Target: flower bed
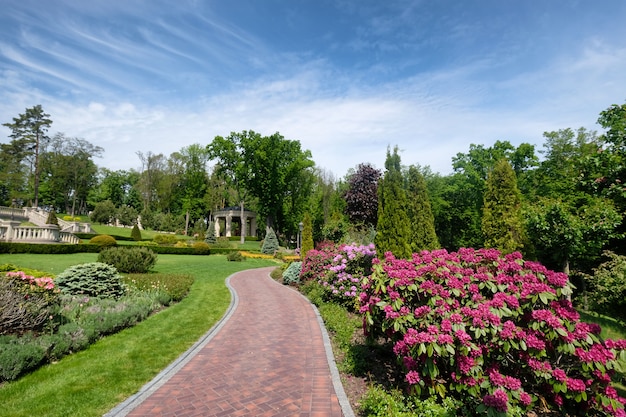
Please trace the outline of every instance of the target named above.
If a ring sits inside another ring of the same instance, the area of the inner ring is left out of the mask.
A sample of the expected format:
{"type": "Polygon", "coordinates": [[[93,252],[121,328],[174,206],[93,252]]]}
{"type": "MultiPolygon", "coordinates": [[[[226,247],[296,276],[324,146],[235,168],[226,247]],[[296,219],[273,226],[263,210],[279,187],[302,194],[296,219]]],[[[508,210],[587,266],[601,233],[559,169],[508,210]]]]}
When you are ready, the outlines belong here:
{"type": "Polygon", "coordinates": [[[414,395],[426,397],[434,395],[459,399],[464,406],[463,415],[502,415],[513,412],[520,413],[541,407],[558,411],[564,415],[572,414],[625,416],[623,401],[611,386],[611,376],[626,358],[626,341],[599,340],[599,327],[581,322],[569,299],[573,289],[566,275],[548,270],[539,263],[524,261],[519,253],[503,256],[496,250],[461,249],[452,253],[442,250],[414,254],[411,260],[396,259],[389,252],[383,260],[374,259],[373,274],[363,280],[362,291],[359,296],[360,307],[370,336],[382,335],[394,341],[394,351],[405,370],[406,381],[414,395]]]}

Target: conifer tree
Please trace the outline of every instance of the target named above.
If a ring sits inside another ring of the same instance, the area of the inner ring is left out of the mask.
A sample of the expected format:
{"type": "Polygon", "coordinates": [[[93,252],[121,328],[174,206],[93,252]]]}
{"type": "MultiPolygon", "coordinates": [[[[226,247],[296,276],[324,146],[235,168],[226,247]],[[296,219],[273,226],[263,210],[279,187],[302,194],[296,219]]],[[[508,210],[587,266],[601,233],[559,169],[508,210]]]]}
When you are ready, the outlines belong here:
{"type": "Polygon", "coordinates": [[[434,218],[432,211],[425,178],[417,167],[411,166],[407,173],[407,199],[408,203],[407,212],[411,225],[411,237],[410,241],[412,252],[418,252],[424,250],[432,250],[440,247],[438,239],[435,231],[434,218]]]}
{"type": "Polygon", "coordinates": [[[57,216],[55,211],[53,210],[51,210],[48,215],[46,222],[46,224],[56,225],[58,226],[59,225],[57,216]]]}
{"type": "Polygon", "coordinates": [[[215,244],[217,240],[216,238],[215,229],[215,223],[211,220],[208,225],[208,228],[206,233],[205,242],[208,244],[215,244]]]}
{"type": "Polygon", "coordinates": [[[391,252],[398,258],[410,258],[412,253],[410,243],[410,223],[407,214],[407,199],[403,184],[400,159],[396,145],[392,154],[388,148],[385,165],[386,170],[378,189],[378,216],[375,241],[376,250],[379,256],[383,257],[386,252],[391,252]]]}
{"type": "Polygon", "coordinates": [[[497,248],[504,253],[510,253],[522,249],[525,236],[521,210],[521,194],[517,186],[516,175],[507,159],[502,159],[497,162],[492,170],[488,175],[485,186],[482,226],[482,232],[484,236],[485,247],[497,248]]]}
{"type": "Polygon", "coordinates": [[[311,217],[308,212],[305,212],[303,220],[303,224],[301,248],[300,247],[301,253],[301,258],[305,259],[307,252],[314,249],[313,235],[312,228],[312,221],[311,217]]]}
{"type": "Polygon", "coordinates": [[[140,230],[137,224],[135,223],[131,232],[131,238],[135,241],[141,241],[142,239],[141,231],[140,230]]]}
{"type": "Polygon", "coordinates": [[[262,248],[261,249],[261,253],[274,255],[279,248],[279,243],[276,235],[273,229],[270,227],[263,242],[262,248]]]}

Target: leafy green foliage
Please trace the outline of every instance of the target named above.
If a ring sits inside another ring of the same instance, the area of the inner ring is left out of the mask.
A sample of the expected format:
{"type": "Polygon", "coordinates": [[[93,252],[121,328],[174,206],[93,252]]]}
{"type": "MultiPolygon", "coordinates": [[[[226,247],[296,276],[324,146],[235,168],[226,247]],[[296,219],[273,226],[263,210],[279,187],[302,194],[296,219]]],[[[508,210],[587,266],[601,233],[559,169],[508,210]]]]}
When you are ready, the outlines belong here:
{"type": "Polygon", "coordinates": [[[287,268],[282,274],[283,284],[288,285],[296,285],[300,283],[300,275],[302,267],[302,262],[296,262],[291,262],[287,268]]]}
{"type": "Polygon", "coordinates": [[[594,270],[592,275],[586,275],[586,279],[588,287],[587,297],[591,310],[596,312],[619,320],[623,323],[626,323],[626,256],[620,255],[610,252],[605,252],[604,255],[609,258],[594,270]]]}
{"type": "Polygon", "coordinates": [[[141,231],[140,230],[138,224],[134,224],[134,225],[131,232],[131,238],[135,241],[141,241],[142,239],[141,231]]]}
{"type": "Polygon", "coordinates": [[[417,399],[413,397],[408,397],[398,390],[388,391],[378,385],[370,387],[361,402],[360,412],[364,415],[370,417],[453,417],[457,416],[457,411],[461,405],[450,398],[446,398],[441,404],[437,397],[430,397],[426,399],[417,399]]]}
{"type": "Polygon", "coordinates": [[[378,187],[378,217],[375,242],[379,256],[384,256],[385,252],[390,252],[401,258],[407,258],[411,256],[410,237],[411,231],[409,218],[406,211],[407,199],[403,184],[400,161],[397,146],[392,153],[388,148],[385,165],[386,169],[384,176],[378,187]]]}
{"type": "Polygon", "coordinates": [[[115,238],[109,235],[97,235],[89,240],[89,244],[97,245],[102,248],[106,248],[110,247],[118,245],[117,244],[117,240],[116,242],[115,238]]]}
{"type": "Polygon", "coordinates": [[[276,235],[273,229],[270,227],[266,235],[261,249],[261,253],[274,255],[279,248],[279,243],[276,235]]]}
{"type": "Polygon", "coordinates": [[[524,245],[525,233],[521,212],[521,194],[518,190],[516,176],[509,162],[505,159],[500,159],[488,175],[485,188],[482,221],[482,229],[485,247],[497,248],[504,253],[510,253],[521,250],[524,245]]]}
{"type": "Polygon", "coordinates": [[[207,242],[203,241],[198,241],[200,242],[195,242],[192,244],[192,248],[199,254],[207,255],[210,254],[210,246],[207,242]]]}
{"type": "Polygon", "coordinates": [[[237,262],[241,262],[246,260],[246,258],[238,251],[232,251],[227,254],[227,259],[228,261],[237,262]]]}
{"type": "Polygon", "coordinates": [[[112,222],[115,218],[116,214],[116,208],[112,201],[106,200],[96,204],[90,216],[91,221],[95,223],[108,224],[112,222]]]}
{"type": "Polygon", "coordinates": [[[158,234],[153,237],[153,241],[159,244],[160,245],[172,245],[177,243],[178,239],[176,235],[170,234],[158,234]]]}
{"type": "Polygon", "coordinates": [[[55,280],[55,284],[60,288],[63,293],[74,295],[83,295],[89,297],[118,298],[125,294],[127,289],[122,280],[122,278],[114,267],[104,263],[97,262],[72,266],[59,274],[55,280]]]}
{"type": "Polygon", "coordinates": [[[135,246],[131,247],[124,246],[122,247],[113,247],[104,249],[99,253],[97,261],[103,263],[113,266],[117,271],[127,273],[145,273],[152,269],[156,263],[157,259],[157,255],[150,249],[146,247],[135,246]]]}
{"type": "Polygon", "coordinates": [[[124,204],[116,210],[116,217],[120,224],[127,226],[131,226],[136,224],[138,217],[138,213],[136,209],[130,205],[124,204]]]}
{"type": "Polygon", "coordinates": [[[314,165],[310,151],[301,149],[300,141],[286,139],[278,133],[268,136],[263,136],[253,131],[244,131],[240,133],[232,133],[227,137],[216,136],[207,147],[210,158],[219,160],[218,170],[237,191],[242,200],[246,193],[258,200],[257,209],[260,218],[267,218],[267,225],[281,231],[292,230],[298,221],[292,222],[285,219],[295,220],[300,217],[303,210],[303,205],[307,198],[311,188],[312,179],[309,172],[314,165]]]}

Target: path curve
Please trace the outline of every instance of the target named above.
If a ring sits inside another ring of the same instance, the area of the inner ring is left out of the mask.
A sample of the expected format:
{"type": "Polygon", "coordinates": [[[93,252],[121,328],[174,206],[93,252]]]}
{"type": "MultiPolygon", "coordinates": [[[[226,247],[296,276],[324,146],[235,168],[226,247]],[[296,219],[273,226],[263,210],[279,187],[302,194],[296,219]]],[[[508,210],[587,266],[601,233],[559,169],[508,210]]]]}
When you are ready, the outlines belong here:
{"type": "Polygon", "coordinates": [[[106,417],[147,416],[189,417],[194,416],[213,417],[294,417],[355,417],[342,387],[326,331],[316,308],[297,291],[277,283],[268,276],[273,268],[261,268],[234,273],[225,281],[232,294],[231,304],[225,316],[205,336],[137,393],[105,415],[106,417]]]}

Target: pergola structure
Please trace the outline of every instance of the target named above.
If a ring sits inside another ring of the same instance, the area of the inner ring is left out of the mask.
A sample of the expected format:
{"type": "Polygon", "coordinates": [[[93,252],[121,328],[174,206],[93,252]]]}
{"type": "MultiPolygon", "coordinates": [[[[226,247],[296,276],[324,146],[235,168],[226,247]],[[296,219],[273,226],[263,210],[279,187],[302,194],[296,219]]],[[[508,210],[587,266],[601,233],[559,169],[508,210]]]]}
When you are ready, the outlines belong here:
{"type": "Polygon", "coordinates": [[[229,207],[216,211],[213,215],[215,222],[215,233],[216,237],[223,236],[229,237],[234,236],[242,236],[257,236],[257,230],[256,213],[245,209],[242,211],[241,207],[229,207]],[[245,225],[244,229],[241,225],[245,225]]]}

